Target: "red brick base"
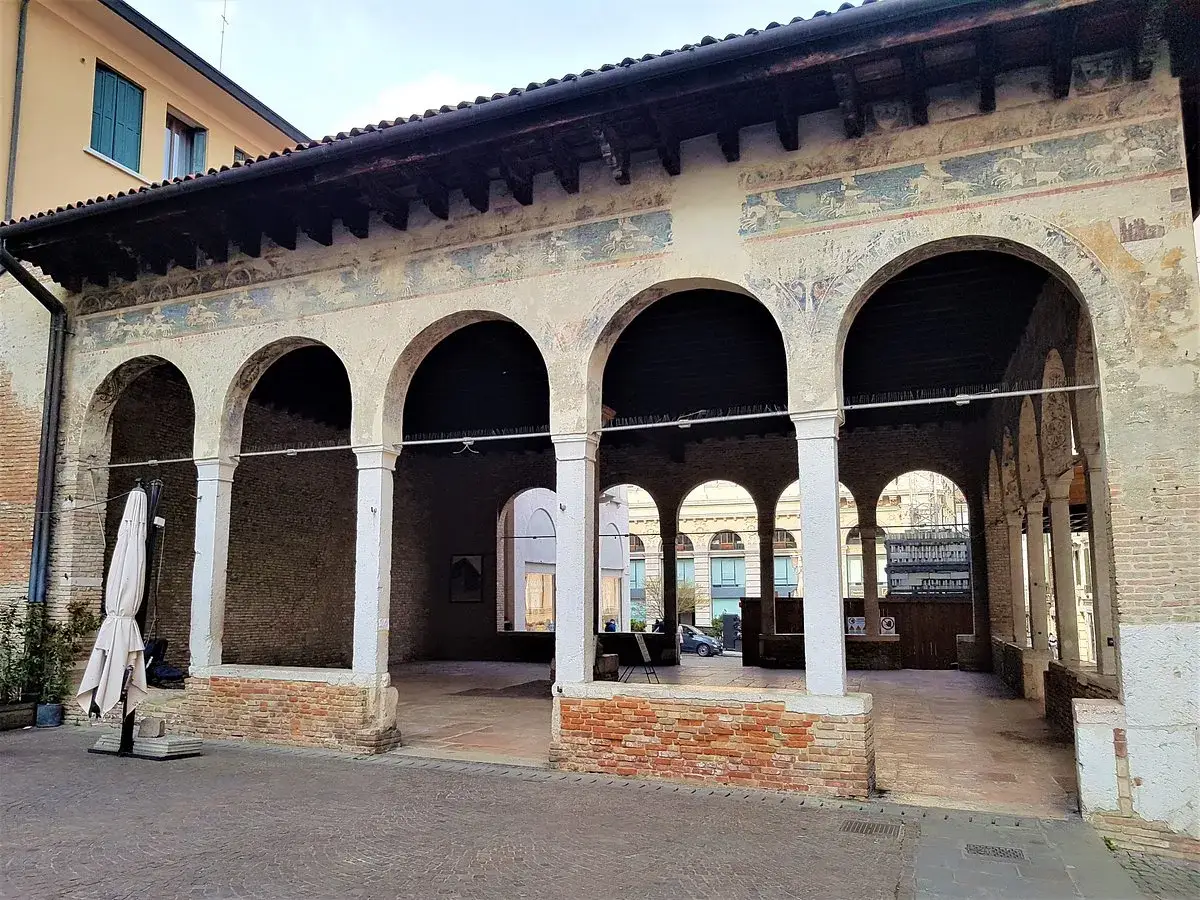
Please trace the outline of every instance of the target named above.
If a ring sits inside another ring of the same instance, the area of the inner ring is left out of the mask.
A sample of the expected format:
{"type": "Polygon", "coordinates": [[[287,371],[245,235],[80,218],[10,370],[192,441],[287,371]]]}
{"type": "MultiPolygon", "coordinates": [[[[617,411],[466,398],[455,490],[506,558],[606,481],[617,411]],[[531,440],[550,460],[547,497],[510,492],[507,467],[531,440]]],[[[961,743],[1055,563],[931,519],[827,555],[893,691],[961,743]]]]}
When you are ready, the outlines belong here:
{"type": "Polygon", "coordinates": [[[259,678],[213,676],[189,678],[181,713],[185,730],[197,735],[218,738],[239,739],[375,753],[385,752],[400,744],[400,734],[395,726],[393,706],[391,717],[379,715],[375,707],[382,701],[371,696],[394,689],[304,681],[290,681],[259,678]]]}
{"type": "Polygon", "coordinates": [[[1135,815],[1126,816],[1108,812],[1089,815],[1088,820],[1112,847],[1195,861],[1200,861],[1200,840],[1171,830],[1165,823],[1147,821],[1135,815]]]}
{"type": "MultiPolygon", "coordinates": [[[[798,707],[820,708],[821,703],[791,702],[827,700],[789,693],[790,700],[671,696],[672,688],[612,685],[613,696],[589,697],[556,696],[550,763],[560,769],[630,776],[645,776],[684,781],[859,798],[868,797],[874,785],[874,757],[869,697],[836,698],[860,709],[862,714],[836,715],[801,711],[798,707]]],[[[597,684],[583,689],[604,692],[597,684]]]]}

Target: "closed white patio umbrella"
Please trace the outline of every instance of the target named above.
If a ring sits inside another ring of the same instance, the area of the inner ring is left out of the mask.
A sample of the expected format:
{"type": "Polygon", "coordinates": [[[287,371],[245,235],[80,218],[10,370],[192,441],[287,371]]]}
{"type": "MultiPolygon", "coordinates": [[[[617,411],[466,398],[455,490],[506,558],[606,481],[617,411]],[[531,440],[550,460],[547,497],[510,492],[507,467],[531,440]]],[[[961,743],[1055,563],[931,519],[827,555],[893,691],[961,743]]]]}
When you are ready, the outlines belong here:
{"type": "Polygon", "coordinates": [[[135,616],[142,602],[146,577],[147,493],[139,486],[130,493],[123,513],[105,586],[105,616],[77,693],[77,701],[86,713],[90,711],[93,700],[103,716],[119,703],[126,669],[132,667],[127,688],[127,710],[131,711],[148,695],[144,659],[144,644],[135,616]]]}

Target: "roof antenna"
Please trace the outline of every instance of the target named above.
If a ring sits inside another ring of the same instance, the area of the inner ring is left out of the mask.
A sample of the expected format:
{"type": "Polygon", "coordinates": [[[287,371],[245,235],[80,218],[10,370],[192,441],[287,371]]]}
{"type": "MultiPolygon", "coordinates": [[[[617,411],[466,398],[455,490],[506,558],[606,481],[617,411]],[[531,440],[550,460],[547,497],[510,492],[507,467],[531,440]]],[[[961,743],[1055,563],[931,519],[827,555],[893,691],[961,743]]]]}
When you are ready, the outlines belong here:
{"type": "Polygon", "coordinates": [[[470,454],[479,455],[477,450],[474,449],[474,440],[463,440],[463,446],[451,455],[460,455],[469,452],[470,454]]]}
{"type": "Polygon", "coordinates": [[[221,18],[222,26],[221,24],[220,42],[218,62],[218,70],[223,72],[223,52],[226,28],[228,24],[227,12],[228,0],[223,0],[221,18]]]}

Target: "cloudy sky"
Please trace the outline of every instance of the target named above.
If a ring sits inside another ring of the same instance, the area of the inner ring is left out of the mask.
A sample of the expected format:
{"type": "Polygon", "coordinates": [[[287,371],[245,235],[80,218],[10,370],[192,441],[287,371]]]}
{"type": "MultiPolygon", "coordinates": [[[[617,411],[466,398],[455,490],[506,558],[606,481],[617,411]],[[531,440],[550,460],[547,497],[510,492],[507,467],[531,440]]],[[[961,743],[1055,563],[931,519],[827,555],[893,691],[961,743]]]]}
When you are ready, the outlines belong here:
{"type": "Polygon", "coordinates": [[[215,66],[220,54],[223,5],[228,11],[221,70],[312,138],[525,84],[695,42],[707,34],[720,36],[838,6],[841,0],[653,0],[631,3],[606,0],[285,0],[130,0],[131,4],[215,66]]]}

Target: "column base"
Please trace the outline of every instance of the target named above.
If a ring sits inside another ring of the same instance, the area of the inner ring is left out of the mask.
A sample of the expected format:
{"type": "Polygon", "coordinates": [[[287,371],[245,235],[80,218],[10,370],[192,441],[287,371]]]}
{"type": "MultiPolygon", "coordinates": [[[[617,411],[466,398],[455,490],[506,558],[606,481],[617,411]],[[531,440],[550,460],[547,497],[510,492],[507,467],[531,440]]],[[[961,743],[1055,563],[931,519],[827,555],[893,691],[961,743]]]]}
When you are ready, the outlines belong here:
{"type": "Polygon", "coordinates": [[[552,766],[561,770],[636,777],[650,777],[705,785],[720,784],[848,798],[868,798],[875,785],[875,767],[870,694],[829,697],[788,691],[709,688],[671,685],[593,684],[560,684],[555,686],[550,760],[552,766]]]}
{"type": "Polygon", "coordinates": [[[396,724],[397,690],[389,685],[389,676],[362,675],[345,670],[235,666],[218,666],[199,671],[188,679],[181,711],[182,730],[200,736],[342,750],[364,753],[384,753],[402,744],[396,724]]]}
{"type": "Polygon", "coordinates": [[[1198,775],[1194,768],[1185,765],[1163,769],[1160,762],[1139,751],[1148,744],[1161,743],[1164,735],[1160,730],[1132,728],[1127,724],[1125,706],[1114,700],[1077,699],[1073,702],[1077,776],[1082,814],[1112,846],[1177,858],[1200,861],[1200,826],[1194,813],[1188,813],[1186,798],[1195,796],[1198,775]],[[1156,780],[1169,784],[1180,814],[1174,822],[1163,821],[1150,812],[1156,798],[1148,795],[1148,786],[1156,780]]]}

